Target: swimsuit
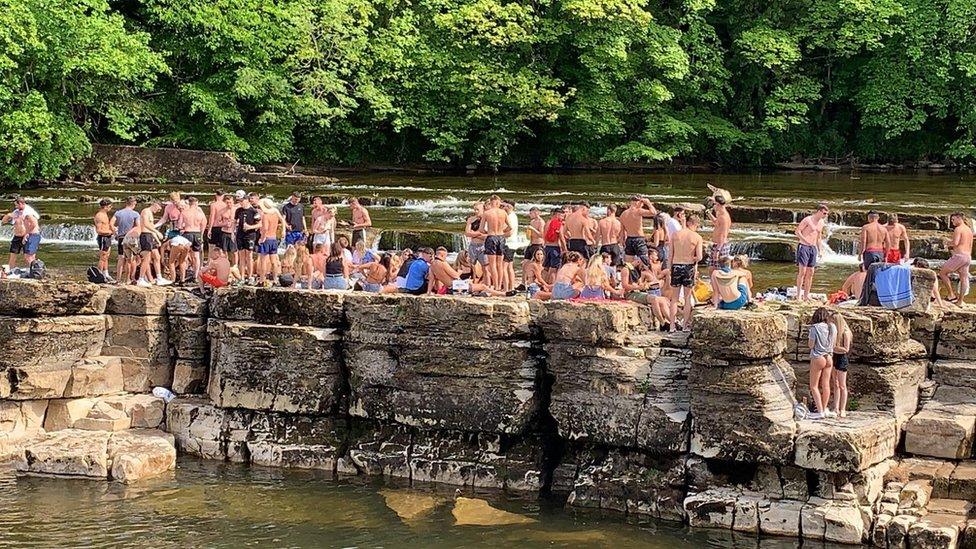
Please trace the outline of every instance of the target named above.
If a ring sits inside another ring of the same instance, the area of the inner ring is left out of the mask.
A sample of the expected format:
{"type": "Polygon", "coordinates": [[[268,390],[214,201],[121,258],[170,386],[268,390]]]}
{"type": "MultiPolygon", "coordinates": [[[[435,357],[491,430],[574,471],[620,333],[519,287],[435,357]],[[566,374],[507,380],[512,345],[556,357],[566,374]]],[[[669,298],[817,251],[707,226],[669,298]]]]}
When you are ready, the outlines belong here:
{"type": "Polygon", "coordinates": [[[708,267],[718,267],[719,260],[723,257],[727,257],[731,255],[731,243],[728,241],[722,244],[712,244],[708,262],[708,267]]]}
{"type": "Polygon", "coordinates": [[[622,265],[622,259],[623,253],[619,244],[610,244],[608,245],[604,245],[599,248],[599,254],[608,253],[611,258],[611,266],[618,267],[622,265]]]}
{"type": "Polygon", "coordinates": [[[818,251],[817,247],[801,243],[797,246],[796,257],[796,264],[803,267],[816,268],[818,256],[818,251]]]}
{"type": "Polygon", "coordinates": [[[197,252],[201,251],[203,245],[202,238],[202,233],[197,231],[191,231],[189,232],[184,232],[182,236],[190,242],[191,250],[197,252]]]}
{"type": "Polygon", "coordinates": [[[490,256],[504,256],[505,250],[505,237],[500,235],[491,235],[486,238],[484,245],[484,254],[490,256]]]}
{"type": "Polygon", "coordinates": [[[276,255],[278,252],[278,246],[279,244],[277,239],[270,239],[270,238],[261,243],[258,244],[257,249],[258,254],[263,255],[276,255]]]}
{"type": "Polygon", "coordinates": [[[743,284],[738,284],[737,287],[740,293],[739,298],[730,302],[720,301],[718,308],[724,310],[738,310],[745,306],[748,302],[749,294],[747,287],[743,284]]]}
{"type": "Polygon", "coordinates": [[[572,238],[567,241],[567,249],[570,251],[575,251],[581,254],[584,258],[588,260],[591,254],[584,239],[572,238]]]}
{"type": "Polygon", "coordinates": [[[139,235],[139,244],[141,252],[150,252],[155,249],[159,247],[159,245],[154,235],[148,233],[144,233],[139,235]]]}
{"type": "Polygon", "coordinates": [[[596,287],[587,285],[584,286],[579,295],[579,298],[584,299],[605,299],[606,295],[602,287],[596,286],[596,287]]]}
{"type": "Polygon", "coordinates": [[[100,251],[105,252],[110,250],[112,245],[112,234],[106,235],[97,235],[97,244],[100,251]]]}
{"type": "Polygon", "coordinates": [[[298,242],[304,238],[304,233],[301,231],[291,231],[286,233],[285,240],[286,246],[291,246],[298,242]]]}
{"type": "Polygon", "coordinates": [[[901,254],[900,249],[889,249],[886,254],[885,259],[885,263],[900,263],[902,258],[901,254]]]}
{"type": "Polygon", "coordinates": [[[673,287],[685,287],[690,288],[694,285],[695,277],[695,264],[673,264],[671,267],[671,278],[670,285],[673,287]]]}
{"type": "Polygon", "coordinates": [[[636,236],[631,237],[627,237],[625,243],[625,255],[633,257],[638,257],[643,261],[645,265],[649,265],[650,261],[648,257],[648,250],[646,240],[644,237],[636,236]]]}
{"type": "Polygon", "coordinates": [[[884,250],[881,248],[867,248],[862,255],[862,263],[866,272],[870,266],[875,263],[883,262],[885,257],[884,250]]]}
{"type": "Polygon", "coordinates": [[[561,250],[559,246],[546,245],[544,249],[545,253],[543,268],[559,269],[562,265],[561,250]]]}
{"type": "Polygon", "coordinates": [[[849,360],[847,353],[833,353],[833,364],[834,368],[838,371],[845,372],[848,370],[849,360]]]}

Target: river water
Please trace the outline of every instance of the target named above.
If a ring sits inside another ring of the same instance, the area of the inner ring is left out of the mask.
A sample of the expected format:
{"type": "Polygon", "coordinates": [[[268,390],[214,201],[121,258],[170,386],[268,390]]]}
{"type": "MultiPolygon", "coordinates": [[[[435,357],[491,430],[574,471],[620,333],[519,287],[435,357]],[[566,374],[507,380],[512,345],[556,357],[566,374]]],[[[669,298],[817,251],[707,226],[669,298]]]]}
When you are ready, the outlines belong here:
{"type": "MultiPolygon", "coordinates": [[[[585,174],[573,175],[507,174],[496,176],[436,176],[388,174],[361,174],[339,175],[339,181],[304,186],[253,184],[246,187],[282,200],[295,188],[309,195],[325,195],[328,202],[337,204],[340,219],[350,219],[343,198],[354,195],[371,197],[376,203],[369,208],[376,228],[386,231],[380,247],[395,248],[400,241],[393,231],[449,231],[455,235],[438,239],[456,250],[464,245],[460,232],[472,201],[496,194],[515,201],[521,222],[526,224],[528,209],[535,205],[546,209],[569,201],[586,200],[596,204],[621,203],[637,192],[657,202],[699,204],[708,193],[706,183],[729,189],[737,199],[736,204],[790,208],[800,213],[813,209],[820,200],[829,203],[833,210],[864,211],[873,208],[890,211],[944,214],[971,208],[976,175],[809,174],[737,175],[695,174],[585,174]]],[[[90,220],[97,207],[97,200],[106,196],[119,201],[129,194],[163,199],[171,189],[198,197],[207,204],[218,185],[202,183],[186,185],[105,183],[87,188],[55,187],[23,191],[30,204],[41,212],[44,238],[41,255],[51,269],[63,268],[78,274],[95,260],[94,232],[90,220]]],[[[855,256],[827,253],[814,285],[816,291],[830,291],[854,269],[855,256]]],[[[765,241],[792,240],[791,227],[781,225],[734,227],[732,241],[765,241]]],[[[757,288],[790,284],[796,272],[790,263],[761,262],[753,265],[757,275],[757,288]]],[[[1,227],[0,238],[5,240],[11,227],[1,227]]],[[[16,191],[8,188],[0,194],[13,195],[16,191]]],[[[602,215],[602,208],[594,208],[595,215],[602,215]]]]}
{"type": "MultiPolygon", "coordinates": [[[[109,482],[27,477],[0,476],[0,547],[245,547],[517,547],[521,548],[592,547],[671,549],[710,547],[758,547],[756,537],[715,530],[690,529],[671,522],[628,522],[618,516],[568,512],[556,504],[517,500],[483,494],[467,496],[487,499],[492,506],[531,519],[531,523],[514,525],[459,525],[454,515],[453,491],[399,488],[362,480],[334,481],[314,472],[270,469],[181,458],[174,474],[128,486],[109,482]]],[[[796,540],[770,538],[757,541],[765,549],[796,547],[796,540]]]]}

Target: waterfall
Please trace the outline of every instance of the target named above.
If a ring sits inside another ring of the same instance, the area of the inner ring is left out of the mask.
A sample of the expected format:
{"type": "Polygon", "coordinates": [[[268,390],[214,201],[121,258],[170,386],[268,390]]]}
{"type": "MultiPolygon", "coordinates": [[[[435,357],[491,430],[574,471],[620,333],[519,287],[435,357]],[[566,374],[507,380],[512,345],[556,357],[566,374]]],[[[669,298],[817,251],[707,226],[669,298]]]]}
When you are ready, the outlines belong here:
{"type": "Polygon", "coordinates": [[[857,256],[852,250],[852,254],[843,254],[836,252],[829,246],[828,242],[833,233],[843,225],[832,223],[827,223],[825,227],[826,231],[826,235],[823,241],[823,245],[824,251],[820,258],[820,262],[834,264],[845,264],[852,265],[860,263],[857,256]]]}
{"type": "MultiPolygon", "coordinates": [[[[81,225],[66,223],[60,224],[47,224],[41,226],[42,244],[47,243],[78,246],[95,247],[96,234],[93,226],[89,225],[81,225]]],[[[9,240],[12,238],[13,230],[12,226],[7,225],[0,228],[0,240],[9,240]]]]}

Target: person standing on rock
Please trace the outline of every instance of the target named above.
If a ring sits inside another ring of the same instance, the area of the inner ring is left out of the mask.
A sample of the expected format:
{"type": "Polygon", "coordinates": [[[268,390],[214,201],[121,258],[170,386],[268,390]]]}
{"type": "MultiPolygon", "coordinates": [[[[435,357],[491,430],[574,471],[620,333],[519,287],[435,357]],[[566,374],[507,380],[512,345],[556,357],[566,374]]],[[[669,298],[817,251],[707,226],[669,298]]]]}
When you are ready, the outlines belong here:
{"type": "Polygon", "coordinates": [[[209,212],[207,242],[208,254],[210,246],[219,247],[222,241],[222,232],[220,226],[216,224],[217,220],[220,216],[225,205],[224,198],[224,192],[216,189],[213,200],[209,203],[209,212]]]}
{"type": "Polygon", "coordinates": [[[545,242],[544,235],[546,221],[542,218],[540,209],[536,206],[529,209],[529,223],[527,227],[527,236],[530,243],[524,252],[523,259],[531,261],[536,257],[535,250],[543,250],[545,242]]]}
{"type": "Polygon", "coordinates": [[[348,202],[350,207],[353,224],[352,229],[352,245],[354,246],[359,240],[366,241],[366,230],[372,227],[372,222],[368,210],[363,206],[358,198],[352,197],[348,202]]]}
{"type": "Polygon", "coordinates": [[[134,266],[130,266],[129,263],[131,254],[126,254],[123,242],[127,233],[131,231],[133,227],[138,224],[139,217],[139,213],[134,210],[137,203],[136,197],[130,196],[126,198],[124,207],[116,211],[110,222],[110,228],[117,241],[117,280],[124,283],[132,283],[131,274],[134,266]]]}
{"type": "Polygon", "coordinates": [[[260,211],[257,207],[259,200],[259,194],[252,192],[246,198],[242,200],[234,215],[235,225],[235,240],[237,247],[237,264],[244,279],[253,278],[256,274],[254,266],[254,255],[260,230],[260,211]]]}
{"type": "Polygon", "coordinates": [[[224,197],[224,206],[218,218],[218,223],[221,230],[221,239],[219,247],[224,253],[221,255],[233,265],[236,260],[237,244],[236,246],[235,236],[237,225],[235,219],[237,207],[234,202],[235,196],[227,193],[224,197]]]}
{"type": "Polygon", "coordinates": [[[488,202],[488,206],[482,215],[480,227],[485,236],[485,254],[488,259],[488,286],[499,290],[503,285],[503,279],[505,270],[503,261],[505,246],[505,234],[509,230],[507,213],[500,207],[501,201],[497,195],[493,195],[488,202]]]}
{"type": "Polygon", "coordinates": [[[810,300],[810,292],[819,254],[821,253],[823,246],[822,240],[823,232],[830,209],[824,204],[820,204],[814,213],[804,218],[794,230],[799,242],[796,253],[796,263],[798,267],[798,273],[796,281],[796,299],[802,301],[810,300]]]}
{"type": "Polygon", "coordinates": [[[809,389],[816,411],[806,417],[810,419],[819,419],[831,417],[833,413],[827,409],[830,395],[832,354],[836,339],[836,327],[830,322],[831,312],[824,307],[820,307],[814,312],[808,334],[808,342],[810,353],[809,389]]]}
{"type": "Polygon", "coordinates": [[[875,211],[870,211],[867,215],[867,224],[862,226],[860,236],[860,259],[866,273],[872,264],[882,262],[885,260],[886,251],[892,247],[889,242],[889,233],[879,222],[879,214],[875,211]]]}
{"type": "MultiPolygon", "coordinates": [[[[204,236],[208,223],[208,219],[199,204],[199,200],[192,196],[187,199],[187,208],[183,211],[182,220],[181,219],[183,232],[182,236],[190,242],[190,251],[189,253],[190,263],[195,274],[200,272],[202,264],[201,253],[204,247],[204,236]]],[[[198,274],[194,275],[198,278],[198,274]]]]}
{"type": "MultiPolygon", "coordinates": [[[[478,262],[487,274],[487,259],[485,253],[485,236],[481,229],[482,217],[484,210],[484,205],[480,202],[475,202],[472,206],[472,215],[467,218],[465,228],[465,235],[469,240],[467,252],[473,265],[478,262]]],[[[490,283],[487,279],[485,282],[490,283]]]]}
{"type": "Polygon", "coordinates": [[[644,218],[657,216],[657,211],[653,204],[645,197],[635,195],[630,198],[630,206],[620,216],[620,222],[622,227],[625,245],[624,246],[625,259],[629,262],[635,257],[640,258],[647,267],[650,261],[647,252],[647,244],[644,232],[643,223],[644,218]]]}
{"type": "Polygon", "coordinates": [[[291,194],[288,200],[281,208],[281,213],[285,229],[285,243],[286,247],[291,247],[300,241],[304,240],[306,229],[304,215],[304,208],[301,202],[301,197],[300,193],[296,191],[291,194]]]}
{"type": "Polygon", "coordinates": [[[684,298],[682,331],[687,331],[691,330],[691,321],[694,298],[692,292],[697,276],[697,265],[703,258],[703,239],[697,232],[700,222],[698,217],[693,214],[687,217],[686,226],[672,237],[672,244],[673,260],[670,271],[670,286],[675,289],[670,309],[670,331],[676,331],[677,327],[676,319],[679,301],[684,298]]]}
{"type": "Polygon", "coordinates": [[[110,215],[112,211],[112,201],[106,198],[99,201],[99,209],[94,216],[93,221],[95,230],[98,249],[98,263],[97,268],[106,282],[111,283],[115,281],[109,273],[109,263],[112,245],[113,231],[110,215]]]}
{"type": "Polygon", "coordinates": [[[140,218],[139,222],[141,230],[139,241],[141,260],[139,278],[137,285],[147,287],[153,284],[164,286],[172,283],[163,276],[159,247],[165,236],[156,229],[155,214],[162,211],[162,206],[158,201],[151,204],[140,212],[140,218]]]}
{"type": "Polygon", "coordinates": [[[623,252],[620,242],[620,236],[622,232],[622,226],[620,220],[616,217],[617,206],[613,204],[607,205],[607,215],[597,223],[597,229],[600,245],[599,252],[609,254],[611,258],[611,265],[618,268],[623,265],[623,252]]]}
{"type": "Polygon", "coordinates": [[[514,258],[515,250],[519,242],[518,238],[519,224],[514,201],[506,201],[501,204],[507,215],[508,229],[506,233],[505,248],[505,252],[503,257],[504,283],[499,289],[506,292],[516,287],[515,282],[516,278],[514,266],[514,258]]]}
{"type": "Polygon", "coordinates": [[[910,258],[910,239],[906,227],[898,221],[898,213],[890,213],[884,227],[888,234],[888,248],[885,259],[885,263],[900,263],[903,258],[910,258]],[[901,251],[901,243],[904,242],[904,255],[901,251]]]}
{"type": "Polygon", "coordinates": [[[942,266],[939,272],[939,278],[947,289],[947,300],[962,305],[965,297],[968,293],[970,288],[970,276],[969,267],[972,259],[973,231],[966,222],[964,215],[957,212],[950,215],[950,223],[953,228],[953,236],[950,244],[953,254],[942,266]],[[958,294],[955,292],[949,277],[953,272],[959,276],[959,285],[958,294]]]}
{"type": "Polygon", "coordinates": [[[585,202],[581,202],[576,207],[571,214],[566,217],[564,227],[565,227],[567,250],[579,253],[585,260],[589,260],[590,254],[588,248],[588,240],[590,224],[589,208],[589,204],[585,202]]]}
{"type": "Polygon", "coordinates": [[[561,208],[554,208],[549,219],[545,225],[544,230],[544,241],[545,245],[544,250],[545,256],[543,266],[545,279],[551,286],[556,276],[558,271],[562,265],[562,255],[566,248],[566,233],[564,225],[565,211],[561,208]]]}
{"type": "Polygon", "coordinates": [[[272,280],[277,281],[281,271],[281,264],[278,256],[279,240],[283,233],[284,223],[281,214],[270,199],[265,198],[260,201],[259,205],[261,212],[261,226],[257,249],[258,257],[257,271],[260,285],[268,285],[268,275],[272,275],[272,280]]]}
{"type": "Polygon", "coordinates": [[[835,328],[836,338],[832,351],[832,362],[833,368],[832,381],[832,391],[835,397],[836,406],[834,412],[840,417],[847,417],[846,411],[848,400],[847,376],[849,360],[848,356],[852,343],[853,334],[843,316],[835,312],[831,317],[831,321],[835,328]]]}
{"type": "Polygon", "coordinates": [[[714,202],[712,208],[714,218],[713,222],[712,243],[708,262],[710,281],[712,288],[712,297],[713,306],[718,308],[721,302],[718,282],[713,275],[718,268],[722,259],[731,257],[731,245],[729,238],[732,220],[727,208],[725,194],[717,193],[713,198],[714,202]]]}

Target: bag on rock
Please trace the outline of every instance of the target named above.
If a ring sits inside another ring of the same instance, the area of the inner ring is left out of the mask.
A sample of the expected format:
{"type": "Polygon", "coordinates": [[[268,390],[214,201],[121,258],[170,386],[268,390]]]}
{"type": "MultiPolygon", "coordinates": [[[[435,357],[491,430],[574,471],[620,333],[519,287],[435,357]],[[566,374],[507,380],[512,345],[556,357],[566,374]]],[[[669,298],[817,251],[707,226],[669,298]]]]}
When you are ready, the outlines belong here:
{"type": "Polygon", "coordinates": [[[36,258],[30,265],[27,277],[33,279],[39,280],[45,278],[46,270],[44,262],[36,258]]]}
{"type": "Polygon", "coordinates": [[[89,282],[97,284],[105,284],[107,281],[101,271],[100,272],[96,266],[90,266],[87,271],[87,278],[89,282]]]}

